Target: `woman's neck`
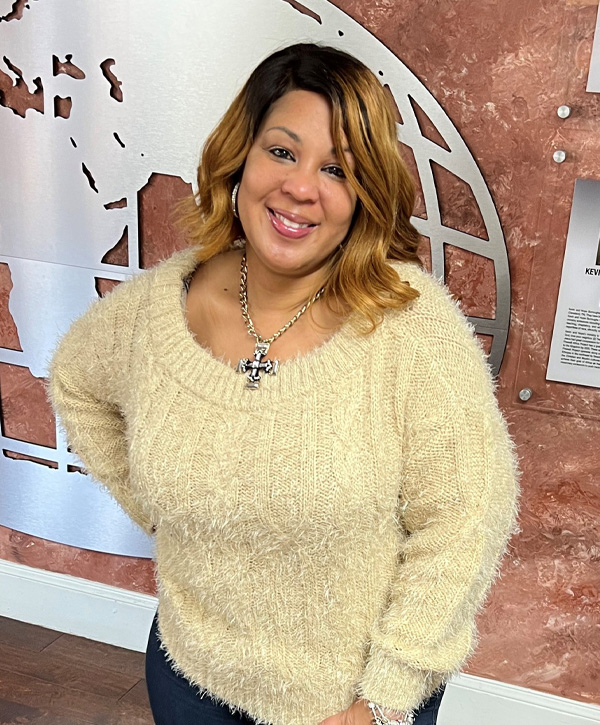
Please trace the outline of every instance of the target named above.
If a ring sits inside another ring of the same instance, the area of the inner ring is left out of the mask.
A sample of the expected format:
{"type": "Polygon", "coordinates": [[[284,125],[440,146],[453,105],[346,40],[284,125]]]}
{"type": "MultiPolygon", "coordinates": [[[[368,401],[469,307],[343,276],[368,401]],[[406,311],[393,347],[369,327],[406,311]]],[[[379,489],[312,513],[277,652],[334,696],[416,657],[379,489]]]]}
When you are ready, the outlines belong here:
{"type": "MultiPolygon", "coordinates": [[[[247,294],[249,313],[259,333],[266,337],[278,330],[297,314],[302,307],[326,282],[328,270],[320,270],[312,274],[296,277],[273,274],[256,260],[249,247],[247,289],[247,294]]],[[[307,326],[323,331],[337,330],[351,312],[348,307],[334,300],[334,305],[322,297],[314,303],[298,321],[295,326],[299,331],[307,326]]],[[[239,310],[239,291],[242,251],[231,252],[229,279],[231,285],[235,280],[235,303],[239,310]]]]}
{"type": "Polygon", "coordinates": [[[248,269],[247,284],[247,295],[249,308],[257,315],[284,317],[292,318],[304,304],[314,296],[325,283],[327,278],[327,269],[320,268],[311,273],[299,276],[279,274],[269,269],[248,248],[247,255],[247,265],[248,269]]]}

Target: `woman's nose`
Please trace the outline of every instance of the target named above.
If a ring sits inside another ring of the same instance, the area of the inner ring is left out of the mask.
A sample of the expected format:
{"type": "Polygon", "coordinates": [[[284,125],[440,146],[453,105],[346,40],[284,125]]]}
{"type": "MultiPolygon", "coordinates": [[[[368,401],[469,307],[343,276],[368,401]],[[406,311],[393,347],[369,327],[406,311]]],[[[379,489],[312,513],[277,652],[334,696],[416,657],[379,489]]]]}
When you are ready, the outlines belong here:
{"type": "Polygon", "coordinates": [[[310,170],[298,166],[286,174],[281,187],[283,192],[292,196],[298,201],[309,202],[315,202],[318,198],[318,180],[316,175],[310,170]]]}

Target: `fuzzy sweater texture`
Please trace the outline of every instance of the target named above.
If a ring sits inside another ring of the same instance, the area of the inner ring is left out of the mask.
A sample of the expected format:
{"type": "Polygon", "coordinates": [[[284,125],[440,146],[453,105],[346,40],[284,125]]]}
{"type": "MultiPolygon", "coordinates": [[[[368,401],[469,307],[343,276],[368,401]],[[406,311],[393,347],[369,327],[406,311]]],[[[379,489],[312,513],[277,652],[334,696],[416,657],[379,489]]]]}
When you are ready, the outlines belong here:
{"type": "Polygon", "coordinates": [[[477,643],[475,619],[499,570],[499,562],[516,527],[519,470],[516,452],[495,397],[495,385],[479,341],[445,287],[413,263],[391,263],[421,294],[404,310],[388,310],[376,332],[362,337],[353,316],[319,348],[280,365],[277,376],[264,376],[257,391],[246,390],[245,377],[197,343],[185,322],[185,279],[196,266],[193,249],[185,249],[121,284],[104,298],[94,302],[61,339],[51,359],[48,395],[72,448],[87,469],[147,532],[155,532],[160,635],[173,667],[208,696],[265,724],[312,725],[348,707],[360,695],[393,709],[415,708],[464,664],[477,643]]]}

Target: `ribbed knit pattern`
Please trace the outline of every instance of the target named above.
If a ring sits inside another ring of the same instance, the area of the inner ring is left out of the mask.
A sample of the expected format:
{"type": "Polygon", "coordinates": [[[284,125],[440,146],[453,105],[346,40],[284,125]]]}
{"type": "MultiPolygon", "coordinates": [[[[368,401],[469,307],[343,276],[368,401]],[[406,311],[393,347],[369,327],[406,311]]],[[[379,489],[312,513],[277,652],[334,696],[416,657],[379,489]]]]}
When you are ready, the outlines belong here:
{"type": "Polygon", "coordinates": [[[389,311],[373,335],[360,337],[354,317],[318,349],[281,365],[277,376],[264,376],[258,391],[247,391],[244,377],[198,344],[186,324],[182,281],[196,266],[192,249],[180,252],[118,287],[72,325],[51,359],[48,394],[72,448],[88,470],[148,532],[155,526],[160,634],[174,667],[216,700],[247,712],[260,723],[312,725],[348,707],[358,695],[401,711],[416,706],[464,663],[476,644],[474,620],[496,575],[509,535],[516,530],[518,459],[494,395],[494,384],[482,350],[470,326],[444,287],[414,264],[393,263],[401,276],[422,293],[406,310],[389,311]]]}

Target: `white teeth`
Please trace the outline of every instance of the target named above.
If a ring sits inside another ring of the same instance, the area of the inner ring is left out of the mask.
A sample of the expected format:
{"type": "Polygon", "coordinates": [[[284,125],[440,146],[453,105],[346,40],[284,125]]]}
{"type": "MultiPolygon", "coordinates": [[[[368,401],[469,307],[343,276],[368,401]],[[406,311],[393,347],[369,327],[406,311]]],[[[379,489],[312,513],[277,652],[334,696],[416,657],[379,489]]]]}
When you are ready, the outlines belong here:
{"type": "Polygon", "coordinates": [[[312,225],[308,224],[299,224],[292,221],[275,212],[273,212],[277,219],[278,219],[285,225],[293,229],[303,229],[312,225]]]}

